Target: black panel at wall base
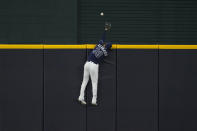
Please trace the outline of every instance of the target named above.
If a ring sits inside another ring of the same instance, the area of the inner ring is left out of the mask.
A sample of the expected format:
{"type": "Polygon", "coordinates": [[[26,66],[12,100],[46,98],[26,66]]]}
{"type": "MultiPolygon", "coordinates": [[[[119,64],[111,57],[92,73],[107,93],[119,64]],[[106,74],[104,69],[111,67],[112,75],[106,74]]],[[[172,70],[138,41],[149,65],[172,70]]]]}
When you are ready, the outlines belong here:
{"type": "Polygon", "coordinates": [[[157,111],[158,109],[157,98],[157,53],[155,50],[117,50],[117,131],[153,131],[157,131],[157,111]]]}
{"type": "Polygon", "coordinates": [[[86,131],[86,107],[79,104],[77,101],[79,95],[83,74],[83,65],[86,59],[86,50],[45,50],[44,58],[45,66],[44,64],[45,69],[44,92],[45,90],[44,97],[44,105],[45,109],[44,120],[45,121],[44,126],[44,131],[55,131],[53,130],[62,131],[86,131]]]}
{"type": "Polygon", "coordinates": [[[43,83],[43,50],[0,50],[0,78],[1,82],[0,91],[0,131],[42,131],[43,119],[42,121],[43,101],[42,91],[43,83]]]}
{"type": "Polygon", "coordinates": [[[197,93],[197,81],[196,83],[197,77],[197,60],[196,62],[197,56],[197,50],[161,50],[160,52],[159,67],[159,126],[159,131],[195,131],[197,130],[197,114],[196,109],[197,111],[197,106],[196,102],[197,98],[196,91],[197,93]]]}
{"type": "MultiPolygon", "coordinates": [[[[112,50],[109,54],[104,60],[99,66],[99,71],[98,90],[98,106],[96,107],[91,106],[87,106],[87,131],[115,131],[116,103],[116,50],[112,50]]],[[[90,103],[92,99],[92,86],[91,81],[90,81],[87,88],[88,88],[88,103],[90,103]]]]}

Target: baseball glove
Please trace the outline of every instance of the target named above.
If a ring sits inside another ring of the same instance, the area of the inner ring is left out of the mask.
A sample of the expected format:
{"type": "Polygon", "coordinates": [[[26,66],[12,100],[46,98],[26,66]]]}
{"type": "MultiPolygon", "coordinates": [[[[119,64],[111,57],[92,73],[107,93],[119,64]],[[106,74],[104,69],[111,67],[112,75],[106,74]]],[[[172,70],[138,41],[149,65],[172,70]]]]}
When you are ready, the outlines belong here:
{"type": "Polygon", "coordinates": [[[111,28],[111,23],[109,22],[105,22],[105,30],[110,30],[111,28]]]}

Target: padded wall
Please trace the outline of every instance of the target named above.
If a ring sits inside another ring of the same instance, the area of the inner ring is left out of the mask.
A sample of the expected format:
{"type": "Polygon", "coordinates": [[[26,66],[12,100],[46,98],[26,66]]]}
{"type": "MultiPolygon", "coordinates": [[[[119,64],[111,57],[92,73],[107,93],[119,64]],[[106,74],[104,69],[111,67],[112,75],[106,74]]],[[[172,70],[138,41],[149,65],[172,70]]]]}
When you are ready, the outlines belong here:
{"type": "Polygon", "coordinates": [[[158,119],[158,102],[157,98],[158,94],[157,89],[157,77],[158,73],[157,66],[158,59],[156,50],[118,50],[117,53],[117,131],[129,131],[133,130],[140,131],[157,131],[158,119]]]}
{"type": "Polygon", "coordinates": [[[44,106],[44,122],[45,120],[44,126],[46,131],[55,131],[53,130],[61,131],[65,130],[76,131],[74,130],[82,131],[86,131],[86,106],[81,106],[77,101],[79,94],[82,79],[83,75],[83,65],[86,59],[86,50],[45,50],[44,59],[44,72],[45,70],[44,79],[44,106]]]}
{"type": "MultiPolygon", "coordinates": [[[[102,64],[99,65],[99,71],[98,90],[98,101],[99,107],[87,106],[87,131],[92,131],[92,130],[96,131],[100,131],[100,130],[104,131],[108,131],[111,130],[111,131],[115,130],[116,126],[116,95],[117,91],[116,78],[116,65],[117,65],[116,61],[117,57],[116,54],[116,50],[114,50],[110,52],[108,58],[104,60],[102,64]]],[[[87,93],[88,98],[87,98],[89,103],[91,102],[92,98],[92,87],[91,82],[90,82],[87,88],[88,88],[87,93]]],[[[92,50],[88,50],[88,54],[90,51],[92,50]]]]}
{"type": "MultiPolygon", "coordinates": [[[[195,103],[196,99],[196,69],[195,69],[197,54],[196,50],[117,50],[113,50],[108,58],[100,66],[98,93],[99,106],[95,108],[90,106],[84,107],[77,104],[76,100],[79,94],[80,86],[83,74],[83,65],[86,60],[88,51],[84,50],[44,50],[0,50],[0,76],[1,80],[0,95],[0,131],[25,130],[39,131],[48,130],[69,130],[88,131],[97,130],[110,131],[120,130],[128,131],[132,130],[143,131],[173,131],[196,131],[196,107],[195,103]]],[[[0,43],[33,44],[68,44],[97,43],[103,31],[104,20],[112,22],[112,31],[107,35],[107,40],[117,44],[196,44],[196,27],[197,2],[194,0],[162,0],[158,1],[148,0],[91,0],[69,1],[61,0],[37,1],[12,0],[10,1],[2,1],[0,5],[0,14],[1,18],[0,25],[0,43]],[[105,12],[105,17],[98,16],[101,11],[105,12]]],[[[91,99],[91,86],[89,82],[87,93],[89,103],[91,99]]]]}
{"type": "Polygon", "coordinates": [[[25,131],[29,130],[30,131],[42,131],[43,127],[43,121],[42,117],[43,109],[43,89],[42,91],[43,83],[43,50],[0,50],[0,77],[1,81],[0,92],[0,131],[11,131],[16,130],[25,131]]]}
{"type": "Polygon", "coordinates": [[[195,92],[197,91],[196,86],[196,80],[197,76],[196,74],[197,70],[196,67],[197,63],[196,61],[197,55],[197,51],[195,50],[162,50],[161,52],[160,50],[159,69],[159,126],[160,131],[167,131],[165,130],[174,131],[187,131],[185,130],[195,131],[197,128],[196,121],[197,123],[197,115],[196,111],[197,107],[196,102],[197,97],[195,92]]]}
{"type": "MultiPolygon", "coordinates": [[[[195,94],[192,93],[196,91],[195,87],[196,83],[195,80],[196,76],[195,74],[196,70],[194,67],[196,64],[195,60],[196,58],[196,50],[160,50],[159,55],[159,102],[159,130],[162,131],[168,130],[171,131],[184,131],[188,130],[195,131],[197,127],[195,123],[197,122],[195,110],[196,108],[194,101],[196,98],[195,94]]],[[[184,1],[185,0],[177,1],[160,1],[159,20],[160,26],[158,34],[158,44],[183,44],[188,45],[197,43],[196,34],[197,29],[195,24],[197,19],[196,15],[197,13],[196,7],[197,7],[196,1],[192,0],[184,1]]]]}

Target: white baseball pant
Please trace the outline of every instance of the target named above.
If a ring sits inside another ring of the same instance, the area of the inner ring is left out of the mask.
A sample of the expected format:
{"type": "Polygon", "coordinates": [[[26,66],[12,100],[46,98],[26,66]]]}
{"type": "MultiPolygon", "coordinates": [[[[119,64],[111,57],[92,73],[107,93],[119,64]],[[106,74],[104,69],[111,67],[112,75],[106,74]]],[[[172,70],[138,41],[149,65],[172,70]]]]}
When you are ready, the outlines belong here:
{"type": "Polygon", "coordinates": [[[79,98],[83,100],[84,100],[84,96],[86,87],[89,80],[89,77],[91,77],[92,87],[93,98],[92,99],[92,103],[96,103],[97,99],[97,92],[98,76],[99,68],[99,64],[96,64],[91,61],[87,61],[84,66],[84,70],[83,81],[81,87],[80,94],[79,98]]]}

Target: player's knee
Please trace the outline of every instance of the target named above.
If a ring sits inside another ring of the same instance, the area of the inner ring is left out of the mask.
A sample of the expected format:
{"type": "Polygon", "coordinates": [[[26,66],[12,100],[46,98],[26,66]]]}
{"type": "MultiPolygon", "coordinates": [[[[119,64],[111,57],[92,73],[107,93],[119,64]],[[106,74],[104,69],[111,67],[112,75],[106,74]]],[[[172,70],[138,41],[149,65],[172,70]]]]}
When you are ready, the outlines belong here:
{"type": "Polygon", "coordinates": [[[97,83],[94,83],[93,86],[93,90],[97,90],[97,83]]]}

